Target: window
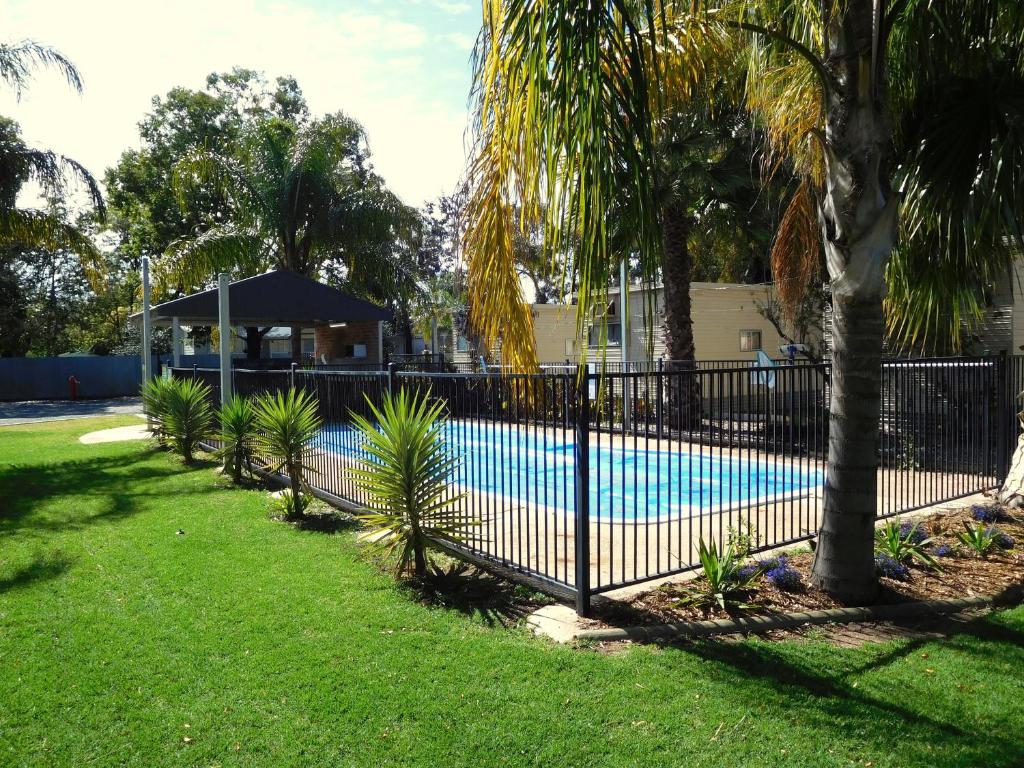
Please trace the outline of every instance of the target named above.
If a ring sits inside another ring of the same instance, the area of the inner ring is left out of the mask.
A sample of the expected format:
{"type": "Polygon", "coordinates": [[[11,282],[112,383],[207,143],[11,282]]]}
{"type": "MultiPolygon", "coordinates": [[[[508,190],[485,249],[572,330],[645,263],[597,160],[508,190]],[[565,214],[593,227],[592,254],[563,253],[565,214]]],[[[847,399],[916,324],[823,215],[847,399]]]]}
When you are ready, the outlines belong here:
{"type": "Polygon", "coordinates": [[[457,351],[462,352],[470,352],[470,343],[468,338],[463,335],[458,335],[456,342],[456,347],[457,351]]]}
{"type": "MultiPolygon", "coordinates": [[[[606,332],[606,341],[609,346],[619,346],[621,343],[621,324],[618,322],[610,322],[603,328],[606,332]]],[[[590,327],[588,334],[588,343],[590,347],[596,347],[600,346],[602,339],[602,325],[594,325],[590,327]]]]}
{"type": "Polygon", "coordinates": [[[760,330],[740,330],[740,351],[745,352],[761,351],[762,347],[762,338],[760,330]]]}

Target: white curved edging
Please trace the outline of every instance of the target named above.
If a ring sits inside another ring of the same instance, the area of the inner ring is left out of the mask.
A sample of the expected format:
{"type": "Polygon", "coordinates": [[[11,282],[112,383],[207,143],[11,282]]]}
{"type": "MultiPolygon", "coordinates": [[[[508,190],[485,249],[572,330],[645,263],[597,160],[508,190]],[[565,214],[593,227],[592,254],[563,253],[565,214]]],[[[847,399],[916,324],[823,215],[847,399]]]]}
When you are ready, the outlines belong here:
{"type": "Polygon", "coordinates": [[[94,444],[147,439],[151,436],[146,424],[119,427],[90,432],[79,437],[79,442],[83,444],[94,444]]]}

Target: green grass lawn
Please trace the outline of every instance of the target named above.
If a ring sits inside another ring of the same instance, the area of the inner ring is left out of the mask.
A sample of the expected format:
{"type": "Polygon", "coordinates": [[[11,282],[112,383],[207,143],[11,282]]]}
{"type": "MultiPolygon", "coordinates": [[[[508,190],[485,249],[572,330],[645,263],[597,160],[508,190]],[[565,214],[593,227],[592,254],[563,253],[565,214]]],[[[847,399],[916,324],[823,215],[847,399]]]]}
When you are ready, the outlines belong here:
{"type": "Polygon", "coordinates": [[[491,626],[478,615],[421,605],[358,555],[351,530],[332,535],[300,530],[269,520],[265,494],[228,489],[209,468],[186,469],[172,457],[140,442],[84,446],[76,438],[84,432],[135,421],[123,417],[0,428],[0,766],[464,765],[469,766],[1021,766],[1024,758],[1024,608],[975,623],[949,640],[877,645],[850,652],[815,642],[704,644],[683,648],[634,647],[613,655],[556,646],[520,631],[491,626]]]}

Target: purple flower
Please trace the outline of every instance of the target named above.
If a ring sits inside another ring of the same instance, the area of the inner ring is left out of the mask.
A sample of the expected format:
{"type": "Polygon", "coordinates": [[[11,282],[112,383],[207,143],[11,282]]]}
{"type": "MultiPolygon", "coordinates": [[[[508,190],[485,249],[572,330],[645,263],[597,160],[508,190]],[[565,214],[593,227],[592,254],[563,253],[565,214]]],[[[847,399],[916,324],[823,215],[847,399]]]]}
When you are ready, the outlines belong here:
{"type": "Polygon", "coordinates": [[[1003,518],[1002,512],[998,507],[978,505],[972,506],[972,515],[973,519],[979,522],[992,523],[999,521],[1003,518]]]}
{"type": "Polygon", "coordinates": [[[1002,549],[1012,549],[1015,545],[1015,541],[1012,536],[1001,531],[992,526],[986,532],[989,537],[993,540],[996,546],[1002,549]]]}
{"type": "Polygon", "coordinates": [[[941,544],[935,548],[933,554],[937,557],[952,557],[954,553],[953,547],[947,544],[941,544]]]}
{"type": "Polygon", "coordinates": [[[909,568],[891,556],[885,553],[876,553],[875,558],[876,567],[880,575],[896,580],[903,581],[909,580],[910,576],[909,568]]]}
{"type": "Polygon", "coordinates": [[[900,538],[906,540],[913,544],[921,544],[928,538],[926,533],[915,523],[907,521],[900,524],[900,538]]]}
{"type": "Polygon", "coordinates": [[[782,562],[780,565],[767,571],[766,575],[773,585],[784,591],[796,591],[802,587],[802,580],[799,572],[792,568],[787,566],[784,558],[779,558],[782,562]]]}
{"type": "Polygon", "coordinates": [[[758,567],[765,572],[778,568],[785,568],[787,564],[786,556],[783,555],[779,556],[774,556],[762,559],[757,563],[758,567]]]}
{"type": "Polygon", "coordinates": [[[737,579],[740,583],[750,581],[761,573],[761,569],[759,565],[755,564],[750,564],[741,567],[736,573],[737,579]]]}

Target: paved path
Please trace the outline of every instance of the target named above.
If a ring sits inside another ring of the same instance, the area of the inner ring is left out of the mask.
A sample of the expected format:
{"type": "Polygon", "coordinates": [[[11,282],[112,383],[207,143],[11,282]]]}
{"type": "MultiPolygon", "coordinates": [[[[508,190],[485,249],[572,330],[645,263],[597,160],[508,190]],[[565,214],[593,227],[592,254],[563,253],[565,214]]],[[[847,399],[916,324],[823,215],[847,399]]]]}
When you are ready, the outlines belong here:
{"type": "Polygon", "coordinates": [[[117,398],[115,399],[68,401],[48,401],[0,402],[0,426],[5,426],[57,420],[77,419],[98,416],[137,414],[142,412],[141,400],[137,398],[117,398]]]}

